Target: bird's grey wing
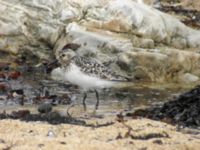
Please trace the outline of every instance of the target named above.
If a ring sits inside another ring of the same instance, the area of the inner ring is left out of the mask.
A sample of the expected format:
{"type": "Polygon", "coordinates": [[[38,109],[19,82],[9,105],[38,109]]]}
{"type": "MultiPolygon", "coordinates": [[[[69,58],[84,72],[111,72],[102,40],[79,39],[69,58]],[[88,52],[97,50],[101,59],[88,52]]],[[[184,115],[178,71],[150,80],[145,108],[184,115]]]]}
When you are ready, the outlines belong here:
{"type": "Polygon", "coordinates": [[[115,81],[127,81],[127,78],[116,74],[117,73],[113,72],[105,66],[102,64],[92,59],[89,59],[85,57],[83,57],[77,56],[73,58],[74,63],[81,68],[81,72],[82,70],[83,72],[92,76],[96,76],[101,78],[103,79],[115,81]]]}

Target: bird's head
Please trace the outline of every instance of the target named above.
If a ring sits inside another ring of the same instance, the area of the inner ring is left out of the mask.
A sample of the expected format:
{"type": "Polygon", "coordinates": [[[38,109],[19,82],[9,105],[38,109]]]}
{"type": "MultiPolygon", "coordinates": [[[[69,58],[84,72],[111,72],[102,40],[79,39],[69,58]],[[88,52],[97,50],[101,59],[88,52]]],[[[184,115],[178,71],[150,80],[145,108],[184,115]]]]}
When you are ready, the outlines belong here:
{"type": "Polygon", "coordinates": [[[66,64],[70,62],[70,61],[76,54],[75,50],[76,51],[80,46],[81,45],[73,43],[69,43],[67,44],[63,47],[59,53],[59,58],[58,58],[60,63],[62,64],[66,64]]]}
{"type": "Polygon", "coordinates": [[[69,49],[65,49],[67,50],[62,50],[59,54],[59,62],[62,64],[66,64],[70,62],[70,61],[76,54],[73,50],[69,49]]]}

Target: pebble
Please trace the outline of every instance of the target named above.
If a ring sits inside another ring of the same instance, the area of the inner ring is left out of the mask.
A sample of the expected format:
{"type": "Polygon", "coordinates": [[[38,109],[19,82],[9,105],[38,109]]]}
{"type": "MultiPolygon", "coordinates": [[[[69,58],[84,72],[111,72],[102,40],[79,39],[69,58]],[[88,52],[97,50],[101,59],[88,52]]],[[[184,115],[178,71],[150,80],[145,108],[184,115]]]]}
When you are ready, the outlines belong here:
{"type": "Polygon", "coordinates": [[[53,131],[49,130],[47,134],[48,137],[56,137],[55,133],[53,131]]]}
{"type": "Polygon", "coordinates": [[[48,113],[52,111],[52,105],[49,103],[43,103],[39,105],[37,110],[38,110],[39,113],[48,113]]]}

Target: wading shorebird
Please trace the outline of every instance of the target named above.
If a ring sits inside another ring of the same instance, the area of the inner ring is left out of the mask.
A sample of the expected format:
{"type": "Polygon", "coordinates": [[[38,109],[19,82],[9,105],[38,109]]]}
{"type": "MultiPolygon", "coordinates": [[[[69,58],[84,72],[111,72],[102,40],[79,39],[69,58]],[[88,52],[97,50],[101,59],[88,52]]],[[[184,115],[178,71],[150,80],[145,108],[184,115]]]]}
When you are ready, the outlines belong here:
{"type": "Polygon", "coordinates": [[[110,88],[121,82],[127,82],[129,79],[126,77],[119,75],[112,71],[107,67],[100,63],[94,59],[82,56],[79,56],[67,43],[62,49],[59,53],[58,59],[59,60],[55,61],[60,63],[61,67],[56,69],[56,71],[53,71],[52,74],[53,78],[57,78],[57,75],[65,81],[67,81],[78,86],[83,89],[84,93],[83,100],[84,109],[86,110],[86,106],[85,101],[87,97],[87,91],[92,90],[96,93],[96,97],[97,101],[94,109],[98,109],[99,103],[99,95],[97,90],[99,89],[106,88],[110,88]]]}

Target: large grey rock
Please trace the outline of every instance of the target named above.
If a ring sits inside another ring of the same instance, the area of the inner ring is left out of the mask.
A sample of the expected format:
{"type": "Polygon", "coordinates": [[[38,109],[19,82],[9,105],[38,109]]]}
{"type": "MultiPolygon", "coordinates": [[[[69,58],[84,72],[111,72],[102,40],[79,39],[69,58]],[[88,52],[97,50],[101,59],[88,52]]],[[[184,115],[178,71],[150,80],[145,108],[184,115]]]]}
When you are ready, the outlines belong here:
{"type": "Polygon", "coordinates": [[[157,81],[161,82],[166,81],[175,81],[180,80],[180,76],[186,72],[198,76],[200,75],[199,60],[199,55],[196,49],[200,48],[200,31],[195,30],[188,27],[172,16],[161,12],[149,6],[145,5],[142,1],[130,0],[70,0],[0,0],[0,50],[15,54],[26,52],[31,53],[41,58],[47,58],[51,55],[57,55],[58,51],[67,43],[72,42],[82,45],[77,51],[78,55],[83,55],[94,58],[104,63],[112,62],[108,65],[117,71],[146,80],[157,81]],[[190,51],[186,48],[193,48],[193,51],[190,51]],[[170,48],[173,47],[178,49],[170,48]]]}

